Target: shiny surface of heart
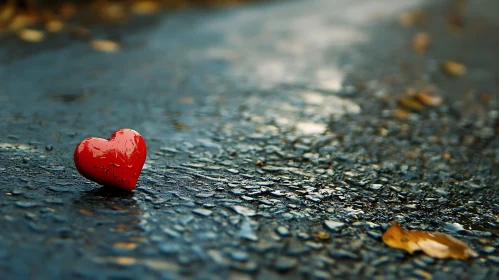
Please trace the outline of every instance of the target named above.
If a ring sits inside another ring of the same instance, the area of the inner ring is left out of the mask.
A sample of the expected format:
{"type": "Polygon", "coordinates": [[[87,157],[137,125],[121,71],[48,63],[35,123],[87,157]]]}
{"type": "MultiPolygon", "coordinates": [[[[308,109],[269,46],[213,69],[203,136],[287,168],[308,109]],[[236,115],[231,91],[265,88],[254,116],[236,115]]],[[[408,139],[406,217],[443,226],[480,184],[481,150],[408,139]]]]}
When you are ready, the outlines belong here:
{"type": "Polygon", "coordinates": [[[74,152],[74,161],[77,169],[84,177],[97,183],[106,186],[119,188],[130,191],[134,189],[146,159],[147,150],[145,141],[139,133],[131,129],[120,129],[115,132],[109,140],[98,138],[88,138],[79,143],[74,152]]]}

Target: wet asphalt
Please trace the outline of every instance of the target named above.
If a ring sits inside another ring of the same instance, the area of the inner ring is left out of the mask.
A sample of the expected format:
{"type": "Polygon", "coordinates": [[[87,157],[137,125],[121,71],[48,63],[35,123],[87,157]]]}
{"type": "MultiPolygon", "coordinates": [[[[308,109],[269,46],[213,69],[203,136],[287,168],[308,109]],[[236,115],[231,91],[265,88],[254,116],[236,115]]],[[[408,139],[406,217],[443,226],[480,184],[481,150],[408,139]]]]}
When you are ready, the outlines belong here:
{"type": "Polygon", "coordinates": [[[54,35],[40,44],[28,44],[13,37],[1,38],[0,60],[0,279],[497,279],[499,275],[499,136],[499,29],[499,2],[492,0],[469,1],[459,22],[449,23],[449,17],[456,13],[456,1],[284,1],[213,10],[193,9],[134,20],[123,26],[93,26],[94,37],[119,39],[122,48],[116,53],[97,52],[80,40],[64,35],[54,35]],[[136,189],[129,194],[96,185],[80,176],[73,165],[73,149],[81,140],[93,136],[106,138],[123,126],[139,131],[148,143],[148,157],[136,189]],[[412,255],[382,244],[381,235],[394,219],[404,228],[445,232],[467,242],[480,256],[466,261],[434,259],[419,253],[412,255]],[[415,108],[397,103],[409,90],[429,87],[444,100],[441,105],[415,108]],[[417,9],[426,11],[425,21],[414,26],[400,25],[400,13],[417,9]],[[432,42],[425,54],[415,53],[410,43],[416,32],[428,32],[432,42]],[[442,61],[457,60],[467,66],[465,75],[456,78],[440,70],[442,61]]]}

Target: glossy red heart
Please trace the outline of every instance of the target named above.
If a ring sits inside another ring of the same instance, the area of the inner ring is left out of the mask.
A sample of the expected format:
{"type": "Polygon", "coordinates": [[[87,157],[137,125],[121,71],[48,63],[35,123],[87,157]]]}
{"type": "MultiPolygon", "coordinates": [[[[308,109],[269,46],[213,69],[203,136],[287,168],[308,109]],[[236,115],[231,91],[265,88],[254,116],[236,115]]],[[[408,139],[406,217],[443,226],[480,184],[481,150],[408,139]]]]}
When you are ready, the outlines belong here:
{"type": "Polygon", "coordinates": [[[120,129],[113,133],[109,140],[91,137],[86,139],[79,143],[74,152],[74,159],[75,165],[80,174],[86,178],[102,185],[119,188],[130,191],[134,189],[146,159],[147,150],[144,138],[137,132],[131,129],[120,129]]]}

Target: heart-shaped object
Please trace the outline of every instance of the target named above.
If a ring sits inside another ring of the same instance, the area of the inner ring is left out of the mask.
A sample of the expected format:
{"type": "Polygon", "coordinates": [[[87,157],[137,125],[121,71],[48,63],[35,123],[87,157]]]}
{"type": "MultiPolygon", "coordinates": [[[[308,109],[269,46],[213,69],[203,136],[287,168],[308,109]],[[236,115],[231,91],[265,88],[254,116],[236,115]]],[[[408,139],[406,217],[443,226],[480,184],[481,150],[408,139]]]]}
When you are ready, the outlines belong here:
{"type": "Polygon", "coordinates": [[[74,159],[75,165],[80,174],[86,178],[102,185],[119,188],[130,191],[134,189],[146,159],[147,150],[144,138],[137,132],[131,129],[120,129],[113,133],[109,140],[91,137],[86,139],[79,143],[74,152],[74,159]]]}

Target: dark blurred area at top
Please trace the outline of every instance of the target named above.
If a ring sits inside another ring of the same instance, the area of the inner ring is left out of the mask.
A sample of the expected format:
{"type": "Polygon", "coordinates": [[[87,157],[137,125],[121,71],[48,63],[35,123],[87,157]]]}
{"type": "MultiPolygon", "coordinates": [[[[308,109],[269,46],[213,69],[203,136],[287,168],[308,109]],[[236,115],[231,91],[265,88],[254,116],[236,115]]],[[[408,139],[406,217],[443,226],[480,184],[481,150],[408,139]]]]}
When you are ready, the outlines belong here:
{"type": "MultiPolygon", "coordinates": [[[[242,4],[248,2],[257,2],[254,0],[124,0],[120,1],[104,0],[5,0],[0,2],[0,36],[21,32],[25,28],[35,28],[35,30],[44,31],[51,33],[56,33],[64,31],[79,33],[74,30],[79,29],[80,33],[84,33],[81,29],[80,24],[86,25],[97,23],[118,23],[123,22],[134,16],[145,15],[191,7],[215,7],[242,4]]],[[[34,34],[31,36],[19,36],[29,41],[31,37],[35,39],[39,37],[34,34]]]]}

